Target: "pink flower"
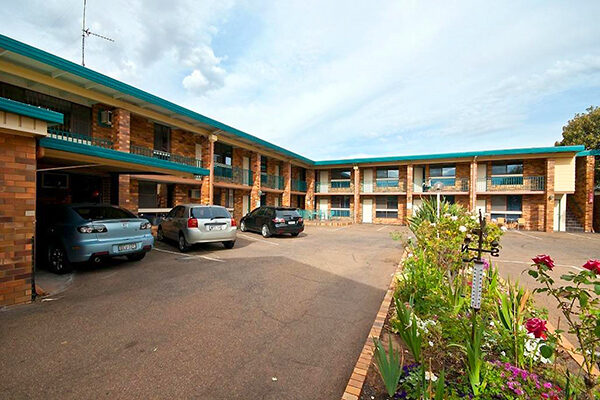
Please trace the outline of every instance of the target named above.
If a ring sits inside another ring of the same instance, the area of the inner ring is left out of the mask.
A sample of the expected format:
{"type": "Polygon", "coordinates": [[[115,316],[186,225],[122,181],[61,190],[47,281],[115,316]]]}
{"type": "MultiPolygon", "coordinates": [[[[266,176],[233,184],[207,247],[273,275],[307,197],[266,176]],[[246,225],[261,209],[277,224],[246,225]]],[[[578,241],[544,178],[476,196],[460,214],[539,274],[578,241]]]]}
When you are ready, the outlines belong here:
{"type": "Polygon", "coordinates": [[[490,264],[488,260],[487,259],[483,259],[483,268],[484,270],[488,270],[490,266],[490,264]]]}
{"type": "Polygon", "coordinates": [[[528,333],[532,333],[537,338],[541,338],[546,339],[546,334],[547,330],[546,324],[547,322],[541,319],[537,318],[532,318],[527,320],[525,324],[526,330],[527,328],[528,333]]]}
{"type": "Polygon", "coordinates": [[[549,255],[539,255],[531,259],[536,265],[545,265],[548,269],[552,270],[553,269],[555,265],[553,260],[552,259],[549,255]]]}
{"type": "Polygon", "coordinates": [[[600,273],[600,260],[596,259],[589,259],[583,266],[583,268],[590,270],[597,274],[600,273]]]}

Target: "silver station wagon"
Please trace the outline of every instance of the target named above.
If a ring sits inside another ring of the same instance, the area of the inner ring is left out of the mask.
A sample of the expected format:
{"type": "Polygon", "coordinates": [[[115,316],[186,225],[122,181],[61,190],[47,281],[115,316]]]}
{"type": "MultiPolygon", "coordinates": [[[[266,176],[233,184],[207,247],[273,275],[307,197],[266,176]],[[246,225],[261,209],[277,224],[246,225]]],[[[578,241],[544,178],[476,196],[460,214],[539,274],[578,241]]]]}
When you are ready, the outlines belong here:
{"type": "Polygon", "coordinates": [[[222,242],[226,249],[233,249],[236,239],[237,223],[225,207],[213,205],[187,204],[175,206],[160,223],[158,227],[157,236],[157,240],[171,239],[177,241],[178,247],[181,252],[185,252],[193,245],[199,243],[222,242]]]}

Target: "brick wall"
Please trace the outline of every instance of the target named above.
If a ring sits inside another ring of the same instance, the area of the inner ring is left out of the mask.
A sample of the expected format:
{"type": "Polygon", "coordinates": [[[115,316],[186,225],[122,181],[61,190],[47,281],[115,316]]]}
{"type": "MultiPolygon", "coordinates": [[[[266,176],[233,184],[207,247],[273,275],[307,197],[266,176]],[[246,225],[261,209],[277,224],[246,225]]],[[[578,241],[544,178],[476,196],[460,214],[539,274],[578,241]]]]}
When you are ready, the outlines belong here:
{"type": "Polygon", "coordinates": [[[469,210],[469,206],[470,204],[468,195],[456,195],[454,196],[455,200],[455,203],[461,206],[467,210],[469,210]]]}
{"type": "Polygon", "coordinates": [[[313,210],[317,208],[314,194],[315,186],[315,170],[311,169],[306,171],[307,187],[307,191],[305,199],[304,209],[309,210],[313,210]]]}
{"type": "Polygon", "coordinates": [[[571,207],[571,211],[575,214],[580,223],[584,228],[584,232],[591,232],[593,228],[594,202],[593,203],[594,189],[594,180],[595,156],[576,157],[576,176],[575,193],[571,198],[577,207],[571,207]]]}
{"type": "Polygon", "coordinates": [[[24,303],[31,301],[32,245],[31,239],[34,235],[34,220],[36,188],[36,142],[34,138],[4,134],[0,136],[0,160],[2,164],[0,171],[0,306],[24,303]]]}
{"type": "Polygon", "coordinates": [[[543,231],[545,227],[545,211],[546,203],[544,194],[538,194],[534,195],[523,195],[522,202],[522,216],[525,220],[525,229],[532,230],[543,231]]]}
{"type": "Polygon", "coordinates": [[[109,126],[101,126],[99,122],[99,112],[103,110],[110,110],[114,109],[110,106],[98,103],[93,105],[92,106],[92,137],[105,139],[109,140],[113,140],[112,128],[109,126]]]}
{"type": "MultiPolygon", "coordinates": [[[[524,159],[523,162],[523,176],[546,176],[546,159],[524,159]]],[[[491,164],[489,167],[490,174],[491,172],[491,164]]]]}

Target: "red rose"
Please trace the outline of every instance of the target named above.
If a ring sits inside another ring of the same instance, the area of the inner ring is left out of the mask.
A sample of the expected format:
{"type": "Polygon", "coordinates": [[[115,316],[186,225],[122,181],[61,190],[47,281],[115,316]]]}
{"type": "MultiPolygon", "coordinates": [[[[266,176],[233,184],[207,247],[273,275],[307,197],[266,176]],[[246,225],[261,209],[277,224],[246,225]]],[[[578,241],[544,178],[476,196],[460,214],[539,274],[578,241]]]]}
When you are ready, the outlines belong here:
{"type": "Polygon", "coordinates": [[[545,265],[548,269],[552,270],[553,269],[555,265],[553,260],[552,259],[549,255],[539,255],[531,259],[537,265],[545,265]]]}
{"type": "Polygon", "coordinates": [[[590,270],[597,274],[600,273],[600,260],[594,259],[589,259],[583,266],[583,268],[590,270]]]}
{"type": "Polygon", "coordinates": [[[541,338],[546,339],[546,335],[545,332],[547,332],[546,321],[538,318],[532,318],[527,320],[525,326],[528,332],[533,334],[537,338],[541,338]]]}

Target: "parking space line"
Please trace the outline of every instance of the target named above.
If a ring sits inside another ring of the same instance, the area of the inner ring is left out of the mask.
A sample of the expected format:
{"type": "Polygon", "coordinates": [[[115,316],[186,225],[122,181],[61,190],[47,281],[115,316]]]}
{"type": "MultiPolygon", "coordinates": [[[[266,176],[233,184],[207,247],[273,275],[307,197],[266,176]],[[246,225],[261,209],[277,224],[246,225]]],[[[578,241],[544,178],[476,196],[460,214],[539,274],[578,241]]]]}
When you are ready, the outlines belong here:
{"type": "Polygon", "coordinates": [[[225,262],[225,260],[220,259],[202,255],[190,255],[186,257],[185,258],[185,259],[202,258],[211,261],[221,262],[225,262]]]}
{"type": "Polygon", "coordinates": [[[384,226],[376,230],[379,231],[380,231],[384,229],[388,228],[388,226],[384,226]]]}
{"type": "Polygon", "coordinates": [[[538,240],[542,240],[542,238],[529,234],[524,233],[520,231],[514,230],[516,231],[512,231],[512,232],[528,237],[538,240]]]}
{"type": "MultiPolygon", "coordinates": [[[[510,263],[517,264],[532,265],[532,262],[519,261],[509,260],[495,260],[499,263],[510,263]]],[[[572,268],[577,270],[579,271],[583,271],[583,269],[579,267],[573,265],[559,264],[555,264],[555,266],[562,267],[572,268]]]]}
{"type": "Polygon", "coordinates": [[[267,240],[255,238],[247,235],[238,233],[238,234],[236,235],[241,236],[250,240],[258,241],[267,243],[272,245],[279,246],[279,244],[267,240]]]}
{"type": "Polygon", "coordinates": [[[185,258],[185,259],[196,258],[201,258],[212,261],[221,262],[225,262],[225,260],[220,259],[202,255],[192,255],[194,254],[188,255],[180,252],[176,252],[157,248],[155,246],[154,250],[170,254],[181,256],[185,258]]]}
{"type": "Polygon", "coordinates": [[[161,249],[156,247],[155,247],[152,249],[161,252],[177,255],[183,256],[184,255],[180,252],[176,252],[168,250],[161,249]]]}
{"type": "Polygon", "coordinates": [[[348,225],[344,226],[331,230],[334,231],[338,231],[342,229],[348,228],[350,226],[348,225]]]}
{"type": "Polygon", "coordinates": [[[581,235],[568,232],[566,232],[566,234],[577,237],[584,238],[590,240],[595,240],[594,238],[586,236],[587,235],[581,235]]]}

